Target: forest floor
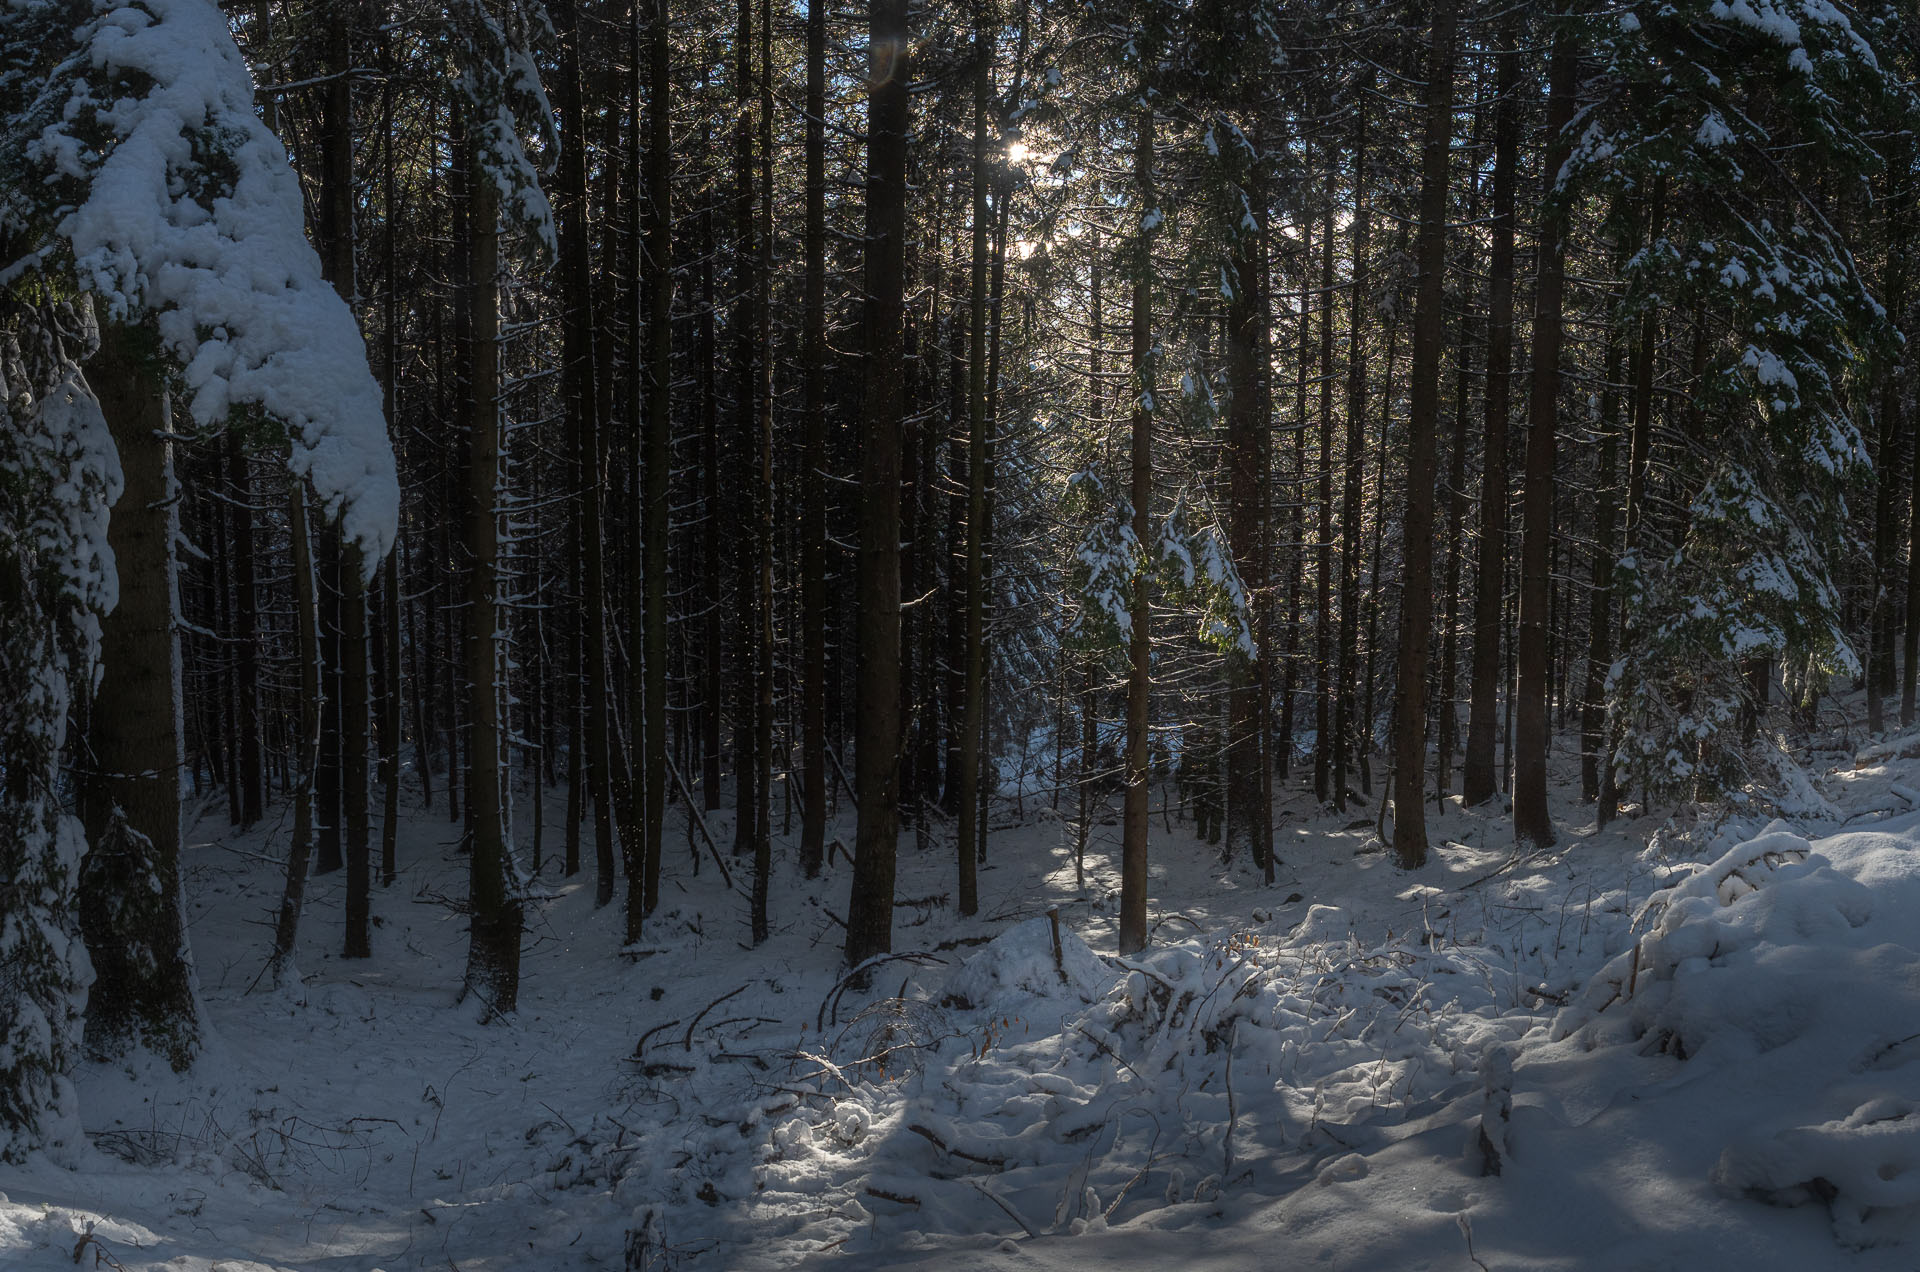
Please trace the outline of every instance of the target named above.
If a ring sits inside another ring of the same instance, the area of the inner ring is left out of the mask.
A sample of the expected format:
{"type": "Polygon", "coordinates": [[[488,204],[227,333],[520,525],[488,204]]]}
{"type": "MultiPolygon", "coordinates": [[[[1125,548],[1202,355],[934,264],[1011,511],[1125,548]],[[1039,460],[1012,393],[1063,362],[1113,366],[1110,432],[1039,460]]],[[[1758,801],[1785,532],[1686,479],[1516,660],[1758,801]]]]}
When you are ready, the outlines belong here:
{"type": "Polygon", "coordinates": [[[1503,815],[1446,808],[1432,817],[1433,862],[1399,872],[1373,833],[1375,806],[1323,816],[1291,785],[1281,806],[1279,882],[1270,888],[1154,809],[1154,947],[1142,959],[1114,960],[1118,819],[1096,827],[1078,885],[1066,826],[1029,797],[1024,824],[995,825],[977,919],[951,909],[951,833],[923,851],[903,837],[894,960],[863,991],[841,980],[844,860],[817,885],[801,881],[782,836],[771,940],[749,949],[746,902],[705,857],[696,877],[674,813],[663,903],[639,946],[622,951],[620,904],[595,910],[591,876],[540,875],[516,1019],[487,1026],[454,1000],[466,946],[458,828],[418,808],[404,818],[398,883],[377,893],[373,959],[340,961],[342,876],[315,879],[303,931],[301,992],[277,995],[260,985],[288,829],[283,818],[234,836],[214,805],[196,823],[184,876],[211,1039],[204,1063],[185,1076],[148,1062],[90,1067],[79,1082],[92,1147],[78,1171],[41,1161],[0,1170],[0,1265],[236,1272],[306,1270],[853,1267],[1493,1269],[1914,1268],[1920,1249],[1920,1123],[1920,887],[1920,759],[1895,756],[1861,767],[1838,745],[1721,812],[1620,819],[1603,834],[1562,788],[1556,850],[1516,855],[1503,815]]]}

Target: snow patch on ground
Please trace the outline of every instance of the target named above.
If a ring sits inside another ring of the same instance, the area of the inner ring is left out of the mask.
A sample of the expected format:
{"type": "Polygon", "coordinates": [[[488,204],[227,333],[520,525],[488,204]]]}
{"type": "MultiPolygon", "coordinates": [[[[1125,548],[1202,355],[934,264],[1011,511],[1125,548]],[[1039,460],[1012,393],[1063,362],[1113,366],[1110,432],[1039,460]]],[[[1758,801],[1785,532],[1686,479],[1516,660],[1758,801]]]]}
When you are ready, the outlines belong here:
{"type": "Polygon", "coordinates": [[[1784,799],[1834,816],[1791,824],[1692,811],[1593,830],[1563,804],[1567,840],[1553,852],[1516,853],[1499,810],[1439,809],[1431,865],[1399,873],[1364,821],[1334,820],[1294,796],[1282,824],[1280,884],[1266,889],[1245,863],[1226,868],[1167,811],[1154,819],[1155,943],[1139,958],[1114,955],[1118,826],[1097,826],[1083,891],[1058,823],[996,828],[978,918],[957,917],[946,900],[952,850],[939,826],[903,853],[895,955],[850,978],[836,965],[845,876],[786,884],[773,940],[746,949],[743,901],[710,871],[669,870],[668,899],[641,944],[622,953],[619,909],[594,910],[587,881],[546,874],[528,938],[523,1010],[512,1024],[481,1027],[451,1002],[466,944],[462,917],[438,898],[459,893],[458,829],[417,810],[403,829],[403,880],[377,897],[376,958],[339,961],[341,880],[315,879],[299,995],[258,987],[285,826],[195,843],[186,859],[195,941],[217,1039],[193,1075],[135,1062],[80,1075],[91,1152],[77,1172],[41,1160],[0,1174],[0,1262],[69,1268],[81,1240],[127,1268],[775,1268],[819,1259],[855,1267],[1111,1267],[1169,1260],[1204,1269],[1312,1262],[1333,1268],[1496,1267],[1910,1268],[1920,1172],[1920,818],[1894,790],[1920,785],[1920,763],[1893,744],[1870,764],[1809,778],[1784,799]]]}

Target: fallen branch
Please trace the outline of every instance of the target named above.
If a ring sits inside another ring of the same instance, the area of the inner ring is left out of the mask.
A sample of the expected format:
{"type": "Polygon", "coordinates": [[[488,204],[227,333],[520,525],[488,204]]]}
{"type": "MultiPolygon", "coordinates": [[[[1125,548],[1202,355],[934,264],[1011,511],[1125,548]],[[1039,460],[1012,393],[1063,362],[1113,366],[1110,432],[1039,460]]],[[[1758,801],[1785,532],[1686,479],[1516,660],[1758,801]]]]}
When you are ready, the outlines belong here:
{"type": "Polygon", "coordinates": [[[681,793],[690,822],[697,825],[721,874],[725,886],[731,890],[733,886],[730,872],[703,817],[697,808],[682,774],[669,755],[667,765],[681,793]]]}
{"type": "Polygon", "coordinates": [[[947,1155],[1002,1170],[1006,1169],[1006,1159],[975,1154],[950,1146],[938,1135],[925,1125],[914,1123],[906,1127],[909,1131],[921,1136],[947,1155]]]}
{"type": "Polygon", "coordinates": [[[711,1002],[689,1021],[684,1041],[684,1050],[691,1052],[693,1035],[697,1026],[702,1019],[717,1006],[745,991],[749,984],[744,984],[711,1002]]]}

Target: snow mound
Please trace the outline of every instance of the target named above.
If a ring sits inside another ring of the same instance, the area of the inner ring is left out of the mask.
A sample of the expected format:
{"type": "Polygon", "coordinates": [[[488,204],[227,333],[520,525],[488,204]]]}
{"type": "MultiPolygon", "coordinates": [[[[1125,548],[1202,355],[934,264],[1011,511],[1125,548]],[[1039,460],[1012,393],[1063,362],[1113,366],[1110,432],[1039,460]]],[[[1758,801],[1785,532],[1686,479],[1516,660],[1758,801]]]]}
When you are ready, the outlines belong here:
{"type": "Polygon", "coordinates": [[[1708,1120],[1725,1145],[1710,1175],[1720,1192],[1790,1207],[1821,1200],[1830,1207],[1836,1241],[1853,1249],[1896,1242],[1909,1235],[1920,1216],[1920,972],[1920,841],[1874,831],[1839,835],[1813,844],[1776,823],[1677,885],[1654,894],[1640,912],[1646,935],[1608,963],[1555,1019],[1548,1042],[1602,1054],[1622,1047],[1685,1061],[1695,1088],[1695,1114],[1708,1120]]]}
{"type": "Polygon", "coordinates": [[[1096,1001],[1110,990],[1118,976],[1069,928],[1042,916],[1019,923],[993,939],[955,971],[946,983],[943,998],[960,1006],[986,1008],[1006,1005],[1011,995],[1042,998],[1077,997],[1082,1004],[1096,1001]]]}
{"type": "Polygon", "coordinates": [[[1817,1199],[1830,1204],[1837,1241],[1856,1249],[1896,1242],[1910,1230],[1920,1198],[1920,1119],[1914,1116],[1920,1105],[1909,1099],[1881,1097],[1865,1103],[1841,1119],[1805,1127],[1795,1127],[1727,1148],[1714,1171],[1714,1183],[1730,1195],[1748,1194],[1784,1207],[1801,1205],[1817,1199]]]}
{"type": "Polygon", "coordinates": [[[1783,964],[1778,951],[1834,940],[1870,921],[1875,901],[1869,889],[1812,852],[1809,842],[1776,822],[1759,836],[1736,847],[1683,882],[1650,897],[1639,918],[1653,930],[1613,960],[1555,1020],[1551,1034],[1555,1040],[1579,1033],[1589,1046],[1643,1041],[1645,1052],[1669,1052],[1684,1059],[1714,1046],[1748,1056],[1773,1049],[1800,1036],[1816,1017],[1818,1000],[1827,992],[1818,969],[1783,964]]]}

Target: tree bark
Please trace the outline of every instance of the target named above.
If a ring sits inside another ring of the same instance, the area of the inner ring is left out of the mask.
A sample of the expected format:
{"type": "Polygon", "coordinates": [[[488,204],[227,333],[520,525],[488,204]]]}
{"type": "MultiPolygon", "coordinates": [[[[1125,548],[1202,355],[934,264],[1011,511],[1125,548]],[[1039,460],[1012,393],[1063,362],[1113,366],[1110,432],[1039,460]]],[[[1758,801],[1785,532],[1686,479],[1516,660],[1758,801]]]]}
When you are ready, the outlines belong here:
{"type": "Polygon", "coordinates": [[[804,797],[800,857],[806,877],[816,877],[823,867],[829,778],[826,768],[825,719],[826,639],[828,602],[826,587],[826,341],[825,280],[826,263],[825,86],[826,0],[809,0],[806,27],[806,188],[802,362],[803,419],[801,560],[802,656],[801,685],[801,763],[804,797]]]}
{"type": "Polygon", "coordinates": [[[990,152],[989,101],[992,90],[992,40],[984,0],[978,0],[974,16],[973,155],[971,197],[971,269],[969,274],[967,488],[964,597],[965,621],[963,714],[959,732],[960,756],[957,843],[959,913],[969,916],[977,912],[977,853],[982,732],[984,717],[984,523],[986,510],[987,314],[991,236],[989,199],[992,168],[990,152]]]}
{"type": "Polygon", "coordinates": [[[294,958],[306,883],[314,845],[313,776],[318,759],[320,662],[317,589],[305,492],[299,478],[289,485],[289,523],[294,593],[294,613],[301,699],[299,707],[298,778],[292,792],[294,819],[281,900],[277,911],[267,977],[276,990],[289,990],[299,981],[294,958]]]}
{"type": "Polygon", "coordinates": [[[481,130],[472,126],[465,139],[474,176],[469,187],[471,338],[470,457],[467,478],[467,547],[470,560],[464,654],[470,708],[468,804],[474,830],[470,866],[470,941],[462,995],[478,998],[484,1017],[491,1019],[512,1014],[517,1006],[524,904],[512,861],[504,782],[508,728],[505,716],[504,652],[499,637],[502,581],[499,503],[503,443],[498,356],[499,309],[498,196],[494,184],[480,170],[481,130]]]}
{"type": "Polygon", "coordinates": [[[1435,459],[1444,292],[1446,216],[1453,101],[1453,75],[1457,21],[1455,0],[1441,0],[1434,6],[1425,100],[1426,115],[1417,246],[1418,277],[1408,431],[1407,498],[1403,529],[1404,572],[1400,606],[1398,674],[1394,728],[1393,844],[1398,864],[1405,870],[1424,866],[1428,852],[1424,798],[1424,768],[1427,716],[1427,678],[1432,611],[1431,564],[1435,459]]]}
{"type": "Polygon", "coordinates": [[[87,371],[119,455],[125,485],[109,521],[108,536],[119,578],[119,604],[101,622],[100,677],[89,711],[87,747],[92,766],[79,783],[79,809],[90,846],[79,879],[79,917],[96,976],[86,1003],[85,1046],[96,1059],[116,1059],[133,1047],[145,1047],[166,1058],[176,1072],[190,1067],[199,1051],[203,1029],[185,926],[179,864],[183,830],[180,779],[184,758],[180,704],[181,672],[175,544],[179,530],[170,405],[150,335],[110,324],[87,371]]]}
{"type": "Polygon", "coordinates": [[[647,368],[642,500],[644,569],[644,700],[642,785],[644,805],[642,823],[636,830],[640,862],[628,861],[628,940],[639,938],[642,917],[657,908],[667,787],[668,602],[672,421],[672,305],[673,301],[671,83],[671,9],[669,0],[655,0],[647,40],[649,129],[644,176],[646,188],[642,281],[647,305],[646,338],[647,368]]]}
{"type": "Polygon", "coordinates": [[[1511,23],[1503,25],[1495,111],[1484,438],[1471,668],[1468,734],[1462,769],[1462,802],[1473,807],[1493,799],[1497,784],[1495,758],[1499,721],[1508,484],[1508,436],[1511,405],[1516,156],[1519,138],[1519,62],[1515,28],[1511,23]]]}
{"type": "Polygon", "coordinates": [[[1145,560],[1139,561],[1132,584],[1127,701],[1126,765],[1123,822],[1122,883],[1117,950],[1123,955],[1136,953],[1148,945],[1148,853],[1150,760],[1149,749],[1151,676],[1150,655],[1150,560],[1154,554],[1151,523],[1153,422],[1156,405],[1152,339],[1153,242],[1161,213],[1155,202],[1154,163],[1155,121],[1151,106],[1143,106],[1137,115],[1133,177],[1141,221],[1132,265],[1131,346],[1130,366],[1135,390],[1131,424],[1130,491],[1133,533],[1145,560]]]}
{"type": "MultiPolygon", "coordinates": [[[[1230,236],[1227,268],[1232,285],[1226,313],[1229,410],[1223,456],[1228,472],[1228,533],[1230,554],[1253,607],[1266,592],[1269,442],[1265,387],[1270,371],[1271,355],[1264,303],[1264,237],[1258,225],[1237,224],[1230,236]]],[[[1241,850],[1269,874],[1271,812],[1264,780],[1264,721],[1269,707],[1263,689],[1264,633],[1256,630],[1256,648],[1228,653],[1229,694],[1226,763],[1226,832],[1223,854],[1229,861],[1241,850]]],[[[1266,155],[1251,158],[1244,194],[1248,209],[1264,209],[1266,193],[1262,170],[1266,155]]],[[[1254,614],[1245,617],[1252,628],[1254,614]]]]}
{"type": "MultiPolygon", "coordinates": [[[[1547,798],[1547,762],[1552,733],[1549,714],[1554,474],[1563,333],[1565,208],[1550,195],[1539,227],[1528,435],[1526,447],[1521,570],[1516,658],[1518,699],[1515,706],[1513,813],[1517,843],[1544,849],[1556,841],[1547,798]]],[[[1557,38],[1551,59],[1545,173],[1559,173],[1572,146],[1566,133],[1574,114],[1579,55],[1569,38],[1557,38]]]]}
{"type": "Polygon", "coordinates": [[[861,421],[860,512],[857,586],[856,785],[858,819],[845,953],[850,966],[890,950],[898,818],[900,582],[899,565],[899,493],[903,415],[903,299],[907,137],[910,122],[908,0],[872,0],[869,4],[865,389],[861,421]]]}

